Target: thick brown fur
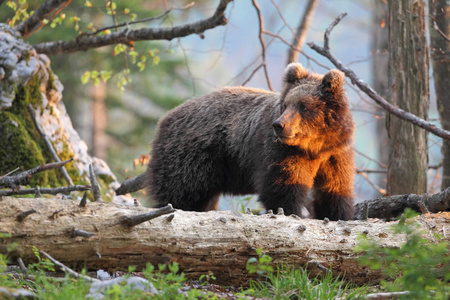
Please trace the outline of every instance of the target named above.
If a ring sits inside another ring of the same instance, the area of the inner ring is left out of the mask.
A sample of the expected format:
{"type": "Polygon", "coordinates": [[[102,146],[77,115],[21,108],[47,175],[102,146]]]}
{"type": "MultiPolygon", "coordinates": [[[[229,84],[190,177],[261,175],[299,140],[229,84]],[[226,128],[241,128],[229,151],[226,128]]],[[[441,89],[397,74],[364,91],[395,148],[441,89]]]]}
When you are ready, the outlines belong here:
{"type": "Polygon", "coordinates": [[[354,160],[353,143],[354,125],[343,87],[345,78],[339,70],[332,70],[323,76],[310,73],[299,64],[293,63],[286,68],[283,80],[284,84],[281,94],[263,90],[240,87],[227,87],[207,95],[187,101],[167,114],[160,122],[147,173],[150,196],[161,206],[170,203],[177,209],[200,211],[216,208],[219,194],[239,195],[257,193],[260,201],[267,209],[283,208],[286,214],[301,214],[309,190],[313,189],[313,205],[316,218],[323,218],[348,220],[353,218],[353,194],[354,160]]]}

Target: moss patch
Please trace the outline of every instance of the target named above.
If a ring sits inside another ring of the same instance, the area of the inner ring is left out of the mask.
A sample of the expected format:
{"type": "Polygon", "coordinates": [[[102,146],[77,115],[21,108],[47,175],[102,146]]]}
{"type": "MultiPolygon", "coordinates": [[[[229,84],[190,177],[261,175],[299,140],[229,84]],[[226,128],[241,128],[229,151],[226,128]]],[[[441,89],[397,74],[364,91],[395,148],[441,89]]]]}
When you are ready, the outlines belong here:
{"type": "MultiPolygon", "coordinates": [[[[0,175],[18,167],[24,170],[33,168],[38,165],[53,161],[49,152],[46,148],[45,144],[35,127],[27,108],[27,104],[31,103],[34,108],[42,107],[42,96],[40,90],[41,83],[37,74],[28,81],[26,85],[17,87],[15,97],[10,108],[0,112],[0,136],[3,136],[0,140],[0,157],[5,158],[0,160],[0,175]]],[[[63,177],[59,174],[59,170],[51,170],[32,176],[30,183],[31,186],[59,186],[63,184],[63,177]]]]}
{"type": "MultiPolygon", "coordinates": [[[[29,169],[37,166],[37,165],[45,163],[45,161],[40,147],[25,128],[19,118],[10,112],[2,112],[0,115],[0,136],[3,136],[0,140],[0,157],[3,157],[0,161],[0,174],[4,174],[14,169],[19,166],[23,169],[29,169]]],[[[39,184],[40,186],[44,186],[48,184],[48,172],[42,172],[33,176],[30,184],[33,185],[39,184]]]]}

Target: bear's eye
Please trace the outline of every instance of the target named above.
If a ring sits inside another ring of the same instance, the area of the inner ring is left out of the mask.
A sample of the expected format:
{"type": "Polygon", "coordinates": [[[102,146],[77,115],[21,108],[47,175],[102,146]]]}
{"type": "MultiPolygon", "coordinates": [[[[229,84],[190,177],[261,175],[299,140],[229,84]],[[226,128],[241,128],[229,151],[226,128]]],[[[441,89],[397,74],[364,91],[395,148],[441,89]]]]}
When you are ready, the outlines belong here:
{"type": "Polygon", "coordinates": [[[300,110],[304,112],[307,110],[306,106],[304,104],[300,104],[300,110]]]}

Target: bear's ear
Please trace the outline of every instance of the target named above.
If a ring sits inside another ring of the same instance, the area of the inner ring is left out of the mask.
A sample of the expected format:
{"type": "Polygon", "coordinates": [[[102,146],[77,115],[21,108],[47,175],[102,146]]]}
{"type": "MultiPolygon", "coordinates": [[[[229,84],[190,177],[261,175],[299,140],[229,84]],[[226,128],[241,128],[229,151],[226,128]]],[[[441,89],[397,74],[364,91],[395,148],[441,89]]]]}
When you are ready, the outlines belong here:
{"type": "Polygon", "coordinates": [[[299,79],[307,78],[309,75],[309,71],[303,67],[300,63],[290,63],[286,68],[284,72],[283,79],[284,83],[292,84],[296,83],[299,79]]]}
{"type": "Polygon", "coordinates": [[[326,97],[338,97],[342,94],[344,86],[344,80],[345,78],[344,73],[338,70],[334,69],[332,69],[324,75],[321,84],[321,88],[322,94],[326,97]]]}

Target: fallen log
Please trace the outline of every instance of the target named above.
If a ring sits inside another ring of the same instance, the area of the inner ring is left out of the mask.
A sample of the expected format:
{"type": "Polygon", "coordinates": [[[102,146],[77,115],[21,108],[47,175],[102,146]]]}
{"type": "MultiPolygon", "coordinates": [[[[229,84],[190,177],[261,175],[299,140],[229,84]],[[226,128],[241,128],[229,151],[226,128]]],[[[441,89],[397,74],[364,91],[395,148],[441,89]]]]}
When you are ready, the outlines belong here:
{"type": "Polygon", "coordinates": [[[401,195],[393,195],[365,201],[355,205],[356,219],[375,218],[384,219],[388,220],[393,219],[402,214],[405,209],[409,208],[421,213],[429,213],[427,212],[436,213],[442,211],[446,211],[450,210],[450,187],[441,192],[431,195],[426,194],[422,195],[411,194],[401,195]]]}
{"type": "MultiPolygon", "coordinates": [[[[211,270],[220,284],[242,285],[251,277],[246,270],[246,262],[251,257],[257,257],[255,249],[259,248],[274,258],[274,262],[308,267],[314,277],[326,268],[336,274],[344,274],[347,279],[358,284],[377,282],[381,277],[380,271],[371,271],[355,262],[357,255],[352,251],[359,233],[379,239],[386,247],[398,247],[403,241],[390,230],[393,222],[387,223],[379,220],[334,222],[330,221],[302,219],[296,216],[266,214],[259,216],[227,211],[189,212],[165,208],[169,215],[161,216],[137,225],[126,221],[156,210],[142,207],[127,206],[103,202],[91,202],[81,208],[78,202],[58,199],[1,197],[0,202],[0,232],[11,234],[10,238],[0,239],[0,253],[6,253],[8,244],[17,243],[15,250],[9,254],[10,259],[22,258],[25,263],[37,261],[32,250],[33,246],[48,253],[54,258],[69,267],[107,270],[111,271],[125,269],[131,265],[142,270],[148,262],[153,264],[177,262],[188,278],[195,279],[211,270]],[[18,216],[33,209],[37,211],[18,220],[18,216]],[[76,234],[82,232],[90,234],[76,234]]],[[[444,214],[418,216],[417,221],[428,231],[427,238],[435,240],[434,232],[441,235],[449,242],[450,236],[444,232],[450,225],[450,217],[444,214]]]]}

